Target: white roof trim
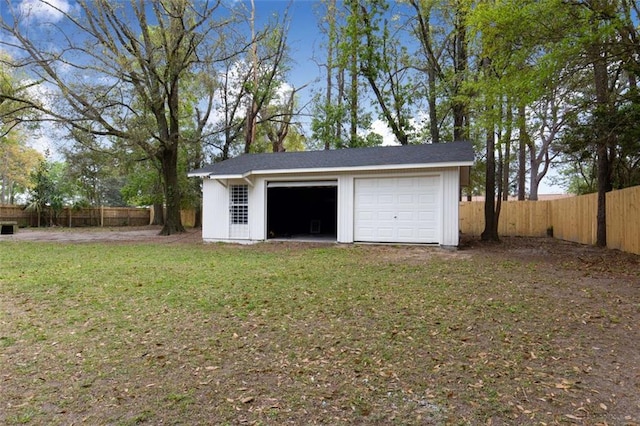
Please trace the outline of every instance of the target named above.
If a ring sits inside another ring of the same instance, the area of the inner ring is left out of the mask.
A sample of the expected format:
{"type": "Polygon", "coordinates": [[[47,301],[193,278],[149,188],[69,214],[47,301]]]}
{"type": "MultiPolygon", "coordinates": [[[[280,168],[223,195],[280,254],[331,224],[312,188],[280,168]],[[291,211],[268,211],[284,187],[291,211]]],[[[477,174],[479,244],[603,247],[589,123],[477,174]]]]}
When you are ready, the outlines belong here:
{"type": "Polygon", "coordinates": [[[190,177],[205,177],[209,176],[216,179],[244,179],[251,175],[293,174],[318,173],[328,173],[358,171],[375,171],[386,170],[393,171],[407,169],[424,169],[439,168],[456,167],[473,166],[473,161],[458,161],[456,162],[422,163],[412,164],[371,165],[347,167],[334,167],[312,168],[280,169],[258,170],[252,170],[244,174],[226,175],[213,175],[210,173],[205,173],[189,174],[190,177]]]}
{"type": "Polygon", "coordinates": [[[267,187],[270,188],[305,187],[334,187],[338,185],[337,180],[320,180],[322,181],[314,180],[298,180],[294,181],[271,181],[267,182],[267,187]]]}
{"type": "Polygon", "coordinates": [[[197,173],[189,172],[187,174],[188,177],[206,177],[210,175],[210,173],[206,172],[197,173]]]}

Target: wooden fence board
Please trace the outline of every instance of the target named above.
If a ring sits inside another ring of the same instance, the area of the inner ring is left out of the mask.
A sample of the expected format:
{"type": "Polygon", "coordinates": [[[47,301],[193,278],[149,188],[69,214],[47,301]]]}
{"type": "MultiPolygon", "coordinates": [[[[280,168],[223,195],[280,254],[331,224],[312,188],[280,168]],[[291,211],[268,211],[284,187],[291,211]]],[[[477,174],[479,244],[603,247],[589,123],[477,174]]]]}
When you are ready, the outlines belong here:
{"type": "MultiPolygon", "coordinates": [[[[540,201],[510,201],[502,202],[498,231],[501,236],[530,236],[537,237],[547,235],[547,230],[553,228],[553,236],[559,239],[586,244],[595,244],[597,240],[597,193],[580,196],[540,201]]],[[[607,193],[607,247],[640,255],[640,186],[607,193]]],[[[484,229],[484,202],[480,201],[460,202],[460,232],[478,237],[484,229]]]]}
{"type": "MultiPolygon", "coordinates": [[[[150,214],[149,209],[145,208],[111,207],[105,207],[101,208],[86,208],[80,209],[64,208],[57,216],[53,223],[58,226],[74,227],[95,226],[144,226],[149,225],[150,219],[150,214]]],[[[12,206],[2,205],[0,208],[0,220],[8,220],[17,221],[20,227],[34,227],[38,225],[37,216],[34,212],[27,211],[22,206],[12,206]]],[[[49,219],[42,218],[45,222],[49,219]]]]}
{"type": "MultiPolygon", "coordinates": [[[[124,226],[145,226],[149,225],[152,217],[152,209],[148,208],[113,207],[103,207],[101,208],[95,208],[73,209],[66,208],[55,218],[55,225],[67,227],[96,227],[103,226],[107,227],[124,226]]],[[[5,205],[0,205],[0,220],[9,221],[16,221],[20,227],[36,227],[38,224],[37,219],[37,215],[33,212],[26,211],[23,206],[5,205]]],[[[187,227],[193,227],[195,223],[195,210],[181,210],[181,217],[183,225],[187,227]]],[[[43,221],[42,226],[46,225],[43,221]]]]}
{"type": "Polygon", "coordinates": [[[607,246],[613,248],[632,253],[640,254],[640,187],[633,187],[607,193],[607,199],[606,203],[607,211],[607,246]]]}

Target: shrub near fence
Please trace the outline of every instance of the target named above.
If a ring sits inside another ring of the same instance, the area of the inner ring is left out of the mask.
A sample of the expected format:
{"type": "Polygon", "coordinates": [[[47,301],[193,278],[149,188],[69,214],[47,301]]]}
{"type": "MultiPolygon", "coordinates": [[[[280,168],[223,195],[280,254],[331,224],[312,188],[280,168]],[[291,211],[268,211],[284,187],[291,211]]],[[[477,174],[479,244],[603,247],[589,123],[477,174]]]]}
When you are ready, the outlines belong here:
{"type": "MultiPolygon", "coordinates": [[[[589,194],[581,196],[541,201],[507,201],[502,203],[498,229],[499,236],[529,236],[538,237],[546,235],[548,230],[553,230],[553,237],[584,244],[595,244],[597,224],[597,194],[589,194]]],[[[607,217],[607,247],[640,255],[640,186],[608,192],[606,197],[607,217]]],[[[460,232],[478,237],[484,229],[484,202],[461,202],[460,207],[460,232]]]]}
{"type": "MultiPolygon", "coordinates": [[[[106,207],[101,208],[86,208],[80,209],[64,208],[56,217],[54,223],[57,226],[73,227],[96,226],[145,226],[150,224],[150,210],[146,208],[106,207]]],[[[35,212],[26,210],[20,206],[3,206],[0,206],[0,221],[16,221],[20,227],[34,227],[38,225],[38,218],[35,212]]],[[[41,221],[41,225],[48,224],[48,217],[43,217],[41,221]]]]}

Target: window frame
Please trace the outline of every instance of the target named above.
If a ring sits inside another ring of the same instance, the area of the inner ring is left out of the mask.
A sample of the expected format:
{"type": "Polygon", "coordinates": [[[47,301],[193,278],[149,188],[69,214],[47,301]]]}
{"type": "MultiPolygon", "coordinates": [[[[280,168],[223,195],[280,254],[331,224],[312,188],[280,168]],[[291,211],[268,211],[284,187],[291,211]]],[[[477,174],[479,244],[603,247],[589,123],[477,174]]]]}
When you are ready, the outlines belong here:
{"type": "Polygon", "coordinates": [[[230,225],[248,225],[248,185],[244,184],[237,185],[229,185],[229,213],[230,225]]]}

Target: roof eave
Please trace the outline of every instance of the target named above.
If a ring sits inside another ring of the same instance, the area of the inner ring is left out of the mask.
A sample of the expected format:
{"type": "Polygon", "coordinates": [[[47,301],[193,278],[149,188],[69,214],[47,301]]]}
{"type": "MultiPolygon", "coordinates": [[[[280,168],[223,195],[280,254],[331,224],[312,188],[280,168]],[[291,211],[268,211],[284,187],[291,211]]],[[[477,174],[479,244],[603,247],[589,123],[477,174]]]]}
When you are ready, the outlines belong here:
{"type": "Polygon", "coordinates": [[[338,167],[304,168],[288,169],[255,170],[247,172],[242,176],[255,175],[288,174],[313,173],[330,173],[349,172],[354,171],[358,172],[375,171],[394,171],[408,169],[426,169],[456,167],[472,166],[474,161],[457,161],[453,162],[427,163],[405,164],[377,165],[338,167]]]}
{"type": "Polygon", "coordinates": [[[212,173],[210,172],[188,172],[187,175],[187,177],[206,177],[210,175],[212,173]]]}
{"type": "Polygon", "coordinates": [[[317,173],[331,173],[350,172],[354,171],[358,172],[377,171],[393,171],[411,169],[426,169],[473,166],[473,160],[467,161],[455,161],[427,163],[403,164],[379,165],[354,166],[344,167],[324,167],[273,169],[267,169],[251,170],[241,174],[221,174],[219,175],[214,172],[209,172],[189,173],[188,177],[208,177],[214,179],[244,179],[252,175],[298,174],[317,173]]]}

